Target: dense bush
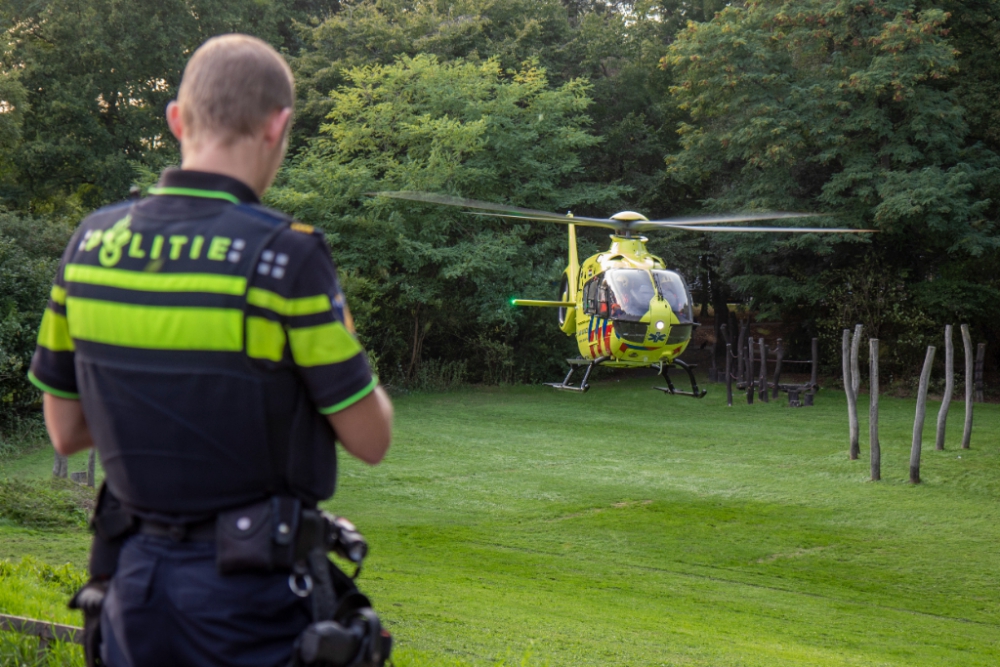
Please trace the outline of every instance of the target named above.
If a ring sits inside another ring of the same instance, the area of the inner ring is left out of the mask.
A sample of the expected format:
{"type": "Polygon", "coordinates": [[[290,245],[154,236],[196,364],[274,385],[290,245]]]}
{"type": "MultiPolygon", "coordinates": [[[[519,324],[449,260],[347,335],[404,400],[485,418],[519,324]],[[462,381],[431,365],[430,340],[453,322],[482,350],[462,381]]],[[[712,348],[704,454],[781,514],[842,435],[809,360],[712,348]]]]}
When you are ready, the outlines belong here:
{"type": "Polygon", "coordinates": [[[38,329],[61,253],[72,233],[72,224],[65,218],[31,217],[0,211],[0,442],[5,431],[14,428],[26,408],[38,403],[40,394],[28,381],[26,376],[34,349],[38,329]]]}

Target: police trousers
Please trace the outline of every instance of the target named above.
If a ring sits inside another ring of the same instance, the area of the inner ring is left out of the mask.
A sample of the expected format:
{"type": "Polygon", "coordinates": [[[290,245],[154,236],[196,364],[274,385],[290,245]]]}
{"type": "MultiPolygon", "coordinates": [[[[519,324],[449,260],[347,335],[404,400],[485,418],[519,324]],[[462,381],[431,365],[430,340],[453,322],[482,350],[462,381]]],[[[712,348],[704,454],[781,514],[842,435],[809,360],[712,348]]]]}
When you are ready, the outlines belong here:
{"type": "Polygon", "coordinates": [[[122,549],[118,565],[103,605],[101,658],[110,667],[184,667],[189,666],[276,667],[285,665],[291,657],[293,642],[311,621],[309,601],[294,594],[289,586],[287,573],[261,574],[252,573],[220,575],[216,567],[214,542],[177,542],[168,538],[139,534],[129,538],[122,549]]]}

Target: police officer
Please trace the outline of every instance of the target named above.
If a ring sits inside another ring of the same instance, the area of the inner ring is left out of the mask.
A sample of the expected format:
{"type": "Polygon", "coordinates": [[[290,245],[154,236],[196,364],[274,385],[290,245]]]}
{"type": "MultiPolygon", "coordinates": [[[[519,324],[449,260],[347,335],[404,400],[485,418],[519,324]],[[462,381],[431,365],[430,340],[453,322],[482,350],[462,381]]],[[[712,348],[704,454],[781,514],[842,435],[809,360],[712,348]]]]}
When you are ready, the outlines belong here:
{"type": "Polygon", "coordinates": [[[292,74],[281,56],[258,38],[228,34],[205,42],[188,61],[177,97],[167,108],[168,125],[181,146],[182,168],[166,170],[147,198],[102,208],[84,220],[63,255],[40,330],[29,378],[43,391],[46,424],[55,449],[65,456],[96,445],[106,474],[105,493],[128,518],[126,536],[103,603],[101,656],[107,665],[276,665],[288,662],[296,636],[310,623],[309,588],[286,571],[233,567],[224,575],[216,565],[220,515],[240,513],[233,530],[251,535],[267,517],[240,508],[268,508],[269,499],[282,498],[306,510],[332,495],[336,478],[336,439],[352,455],[372,465],[381,461],[390,445],[392,409],[355,337],[331,257],[322,234],[258,203],[284,159],[294,96],[292,74]]]}

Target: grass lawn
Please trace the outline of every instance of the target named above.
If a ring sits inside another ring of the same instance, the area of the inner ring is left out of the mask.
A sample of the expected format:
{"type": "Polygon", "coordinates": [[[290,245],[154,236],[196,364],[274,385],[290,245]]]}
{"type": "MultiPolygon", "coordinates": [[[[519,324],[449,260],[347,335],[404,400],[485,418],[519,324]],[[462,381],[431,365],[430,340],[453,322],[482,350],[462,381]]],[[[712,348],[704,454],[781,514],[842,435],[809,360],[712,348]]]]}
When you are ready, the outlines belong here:
{"type": "MultiPolygon", "coordinates": [[[[361,584],[396,635],[404,665],[507,662],[540,665],[699,665],[707,667],[809,665],[998,665],[1000,657],[1000,405],[977,405],[972,450],[959,451],[964,404],[953,401],[947,451],[934,451],[935,402],[928,407],[921,486],[906,484],[914,401],[882,398],[883,482],[868,482],[867,423],[862,423],[862,461],[847,460],[847,417],[842,393],[820,391],[815,408],[789,409],[783,402],[727,407],[719,385],[702,402],[651,392],[651,379],[598,383],[588,395],[561,394],[544,387],[475,390],[398,398],[395,446],[384,464],[373,469],[342,457],[340,489],[328,508],[355,521],[373,547],[361,584]]],[[[85,565],[86,534],[78,528],[25,528],[8,519],[0,523],[0,559],[32,555],[46,562],[85,565]]],[[[47,476],[52,454],[41,451],[4,464],[1,476],[47,476]]]]}

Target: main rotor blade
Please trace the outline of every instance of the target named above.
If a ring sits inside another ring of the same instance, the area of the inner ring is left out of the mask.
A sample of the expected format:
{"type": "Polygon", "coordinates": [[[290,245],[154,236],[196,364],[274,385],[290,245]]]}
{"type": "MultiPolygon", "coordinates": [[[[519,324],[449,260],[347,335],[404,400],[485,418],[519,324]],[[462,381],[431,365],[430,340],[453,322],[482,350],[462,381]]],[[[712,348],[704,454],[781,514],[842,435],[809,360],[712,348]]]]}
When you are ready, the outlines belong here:
{"type": "Polygon", "coordinates": [[[551,222],[562,224],[574,224],[579,226],[604,228],[616,230],[621,230],[627,228],[626,224],[611,220],[604,220],[588,218],[582,218],[563,216],[552,216],[546,217],[527,215],[518,215],[472,211],[464,212],[469,215],[498,217],[512,219],[529,220],[551,222]]]}
{"type": "Polygon", "coordinates": [[[567,223],[576,221],[605,222],[615,227],[614,221],[595,218],[577,218],[549,212],[450,196],[431,193],[412,191],[381,191],[365,193],[370,196],[380,196],[398,199],[501,212],[510,217],[567,223]]]}
{"type": "Polygon", "coordinates": [[[704,232],[719,232],[742,233],[750,232],[783,233],[878,233],[878,230],[868,229],[826,228],[801,228],[779,227],[717,227],[699,226],[673,225],[665,228],[704,232]]]}
{"type": "Polygon", "coordinates": [[[634,226],[643,226],[648,225],[656,227],[661,226],[690,225],[718,224],[792,218],[815,217],[822,215],[814,213],[784,212],[770,212],[705,216],[680,217],[646,221],[637,221],[634,226]]]}

